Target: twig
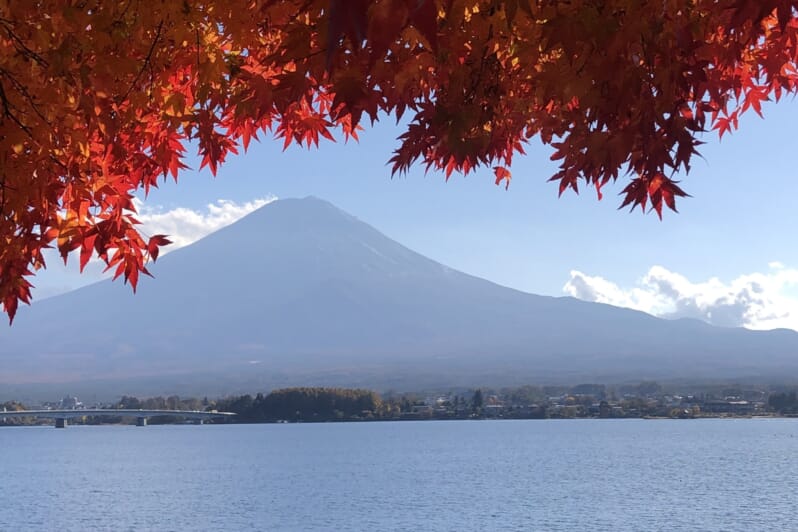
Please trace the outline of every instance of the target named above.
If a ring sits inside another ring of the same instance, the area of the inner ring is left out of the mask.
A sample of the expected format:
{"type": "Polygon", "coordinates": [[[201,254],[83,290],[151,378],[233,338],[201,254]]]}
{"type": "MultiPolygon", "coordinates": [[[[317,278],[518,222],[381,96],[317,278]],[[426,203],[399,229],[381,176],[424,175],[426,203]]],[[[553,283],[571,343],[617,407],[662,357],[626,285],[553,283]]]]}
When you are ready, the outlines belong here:
{"type": "Polygon", "coordinates": [[[162,19],[158,26],[155,37],[153,41],[143,64],[127,91],[121,100],[126,100],[135,87],[142,75],[149,65],[155,49],[160,37],[164,22],[162,19]]]}
{"type": "Polygon", "coordinates": [[[32,139],[34,138],[32,132],[29,127],[22,123],[21,121],[11,110],[16,108],[9,101],[2,83],[0,83],[0,101],[2,104],[5,116],[11,119],[15,123],[32,139]]]}
{"type": "Polygon", "coordinates": [[[52,123],[47,118],[40,110],[33,96],[24,85],[23,85],[7,71],[1,68],[0,69],[0,76],[4,77],[9,80],[19,94],[20,94],[26,99],[37,116],[49,126],[52,127],[52,123]]]}
{"type": "Polygon", "coordinates": [[[27,47],[27,46],[16,34],[10,24],[7,21],[3,20],[0,22],[6,30],[7,33],[10,39],[16,43],[16,48],[20,51],[27,57],[31,58],[44,67],[48,67],[48,62],[36,52],[27,47]]]}

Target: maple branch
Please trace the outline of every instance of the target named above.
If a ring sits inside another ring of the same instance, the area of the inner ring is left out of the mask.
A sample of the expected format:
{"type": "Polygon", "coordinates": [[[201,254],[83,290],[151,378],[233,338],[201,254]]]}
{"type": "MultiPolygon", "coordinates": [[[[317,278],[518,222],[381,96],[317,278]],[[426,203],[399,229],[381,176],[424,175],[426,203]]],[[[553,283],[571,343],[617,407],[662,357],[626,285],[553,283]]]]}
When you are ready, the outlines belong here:
{"type": "Polygon", "coordinates": [[[5,215],[5,208],[6,196],[5,192],[6,188],[6,176],[4,172],[0,181],[0,215],[5,215]]]}
{"type": "Polygon", "coordinates": [[[121,24],[123,21],[132,3],[132,0],[127,0],[124,8],[118,17],[114,20],[113,24],[121,24]]]}
{"type": "MultiPolygon", "coordinates": [[[[306,62],[310,59],[316,56],[326,53],[327,49],[321,48],[309,53],[302,57],[294,58],[290,59],[297,64],[306,62]]],[[[280,53],[276,52],[266,57],[268,58],[277,57],[280,53]]]]}
{"type": "Polygon", "coordinates": [[[6,195],[6,190],[16,191],[17,189],[7,184],[7,176],[4,171],[0,180],[0,215],[5,215],[6,195]]]}
{"type": "Polygon", "coordinates": [[[196,49],[196,65],[198,73],[199,75],[200,59],[200,43],[199,28],[195,27],[196,49]]]}
{"type": "Polygon", "coordinates": [[[305,2],[296,13],[292,18],[291,16],[290,22],[294,22],[298,20],[301,15],[307,11],[310,6],[313,2],[313,0],[306,0],[305,2]]]}
{"type": "Polygon", "coordinates": [[[157,44],[160,39],[161,32],[165,21],[161,20],[157,28],[155,37],[149,49],[142,66],[122,99],[123,101],[127,99],[130,94],[134,89],[144,72],[150,64],[153,55],[157,44]]]}
{"type": "Polygon", "coordinates": [[[48,62],[40,55],[36,52],[30,49],[13,30],[9,22],[3,19],[0,21],[9,37],[15,44],[15,48],[25,56],[32,59],[44,67],[48,67],[48,62]]]}
{"type": "Polygon", "coordinates": [[[67,166],[62,162],[55,157],[51,152],[49,155],[49,159],[55,164],[60,167],[65,171],[65,176],[69,171],[69,170],[67,166]]]}
{"type": "MultiPolygon", "coordinates": [[[[484,43],[482,48],[482,52],[479,63],[479,68],[476,72],[476,79],[474,79],[474,70],[471,74],[471,85],[464,97],[464,101],[469,103],[473,101],[478,89],[482,86],[483,73],[485,68],[489,50],[489,43],[493,36],[493,24],[490,24],[487,38],[484,43]]],[[[490,55],[495,58],[496,54],[494,53],[490,55]]]]}
{"type": "Polygon", "coordinates": [[[33,95],[29,92],[25,86],[21,83],[12,75],[4,69],[0,68],[0,76],[4,77],[9,80],[19,94],[21,94],[28,102],[36,115],[49,126],[52,127],[52,123],[47,118],[41,111],[33,95]]]}
{"type": "Polygon", "coordinates": [[[11,110],[17,108],[9,101],[2,83],[0,83],[0,103],[2,103],[4,115],[9,118],[15,123],[32,139],[35,139],[30,128],[21,122],[21,121],[11,110]]]}

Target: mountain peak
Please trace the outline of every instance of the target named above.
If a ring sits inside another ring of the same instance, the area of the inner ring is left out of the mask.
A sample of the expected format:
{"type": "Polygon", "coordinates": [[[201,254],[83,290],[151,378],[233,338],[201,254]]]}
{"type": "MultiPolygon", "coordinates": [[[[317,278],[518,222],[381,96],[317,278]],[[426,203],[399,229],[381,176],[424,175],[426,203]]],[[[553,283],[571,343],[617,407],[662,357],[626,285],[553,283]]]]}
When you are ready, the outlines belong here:
{"type": "Polygon", "coordinates": [[[260,224],[283,225],[282,229],[289,231],[298,227],[303,227],[320,224],[352,222],[358,221],[357,219],[326,200],[313,196],[308,196],[301,198],[282,198],[263,206],[244,217],[238,223],[248,220],[260,224]]]}
{"type": "Polygon", "coordinates": [[[406,248],[324,200],[314,197],[278,200],[191,245],[168,254],[152,267],[155,278],[141,284],[135,296],[119,283],[104,282],[39,302],[20,315],[12,328],[0,331],[0,357],[8,371],[0,373],[0,384],[53,380],[90,380],[182,374],[182,381],[201,372],[227,382],[248,380],[279,385],[318,383],[415,388],[420,379],[433,376],[439,385],[495,385],[573,380],[686,377],[730,378],[798,371],[798,335],[780,331],[773,333],[694,326],[683,322],[662,320],[639,312],[565,298],[550,298],[519,292],[445,267],[406,248]]]}

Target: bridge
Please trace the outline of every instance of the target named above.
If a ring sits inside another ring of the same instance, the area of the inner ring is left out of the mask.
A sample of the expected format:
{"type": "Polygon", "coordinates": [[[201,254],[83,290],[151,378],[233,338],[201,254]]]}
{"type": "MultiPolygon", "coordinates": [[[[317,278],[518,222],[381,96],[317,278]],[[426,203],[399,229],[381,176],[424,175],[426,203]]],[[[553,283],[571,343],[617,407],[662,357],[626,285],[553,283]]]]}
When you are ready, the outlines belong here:
{"type": "Polygon", "coordinates": [[[68,419],[91,416],[135,417],[137,421],[137,426],[146,426],[148,418],[162,416],[173,416],[188,419],[197,420],[200,424],[204,421],[216,418],[228,418],[237,415],[230,412],[202,411],[170,410],[117,409],[71,409],[69,410],[38,410],[4,411],[0,412],[0,416],[5,422],[6,418],[32,417],[36,418],[55,419],[55,428],[66,428],[68,424],[68,419]]]}

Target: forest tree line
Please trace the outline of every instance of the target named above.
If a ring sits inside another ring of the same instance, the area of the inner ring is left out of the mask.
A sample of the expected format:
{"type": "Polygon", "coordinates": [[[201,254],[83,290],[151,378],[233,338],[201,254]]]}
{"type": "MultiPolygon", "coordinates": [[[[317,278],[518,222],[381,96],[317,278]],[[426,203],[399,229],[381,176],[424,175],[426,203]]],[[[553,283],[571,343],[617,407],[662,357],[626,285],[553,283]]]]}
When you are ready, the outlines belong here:
{"type": "MultiPolygon", "coordinates": [[[[219,423],[304,422],[416,419],[533,418],[566,417],[633,417],[650,416],[691,417],[716,414],[758,414],[798,415],[798,402],[795,389],[711,385],[687,391],[670,390],[653,380],[639,383],[615,386],[599,384],[582,384],[574,386],[524,386],[495,389],[486,388],[410,393],[385,392],[381,395],[373,390],[324,387],[298,387],[278,389],[268,393],[246,394],[214,399],[184,398],[177,396],[141,398],[124,395],[117,401],[91,407],[117,409],[218,411],[236,413],[235,417],[212,421],[219,423]]],[[[107,416],[88,416],[71,420],[70,424],[134,423],[135,418],[107,416]]],[[[49,424],[52,420],[27,418],[3,418],[0,412],[0,425],[33,424],[49,424]]],[[[186,421],[181,416],[158,416],[148,419],[151,424],[178,423],[186,421]]],[[[10,401],[0,405],[0,410],[27,410],[32,408],[18,402],[10,401]]],[[[44,408],[65,408],[46,404],[44,408]]]]}
{"type": "Polygon", "coordinates": [[[265,395],[259,392],[256,396],[245,395],[217,400],[214,406],[217,411],[233,412],[238,414],[236,422],[316,421],[329,421],[351,419],[373,418],[382,414],[382,400],[376,392],[363,389],[300,387],[279,389],[265,395]]]}
{"type": "Polygon", "coordinates": [[[798,397],[795,390],[794,391],[775,393],[771,394],[768,399],[768,405],[772,410],[781,414],[790,415],[798,414],[798,397]]]}

